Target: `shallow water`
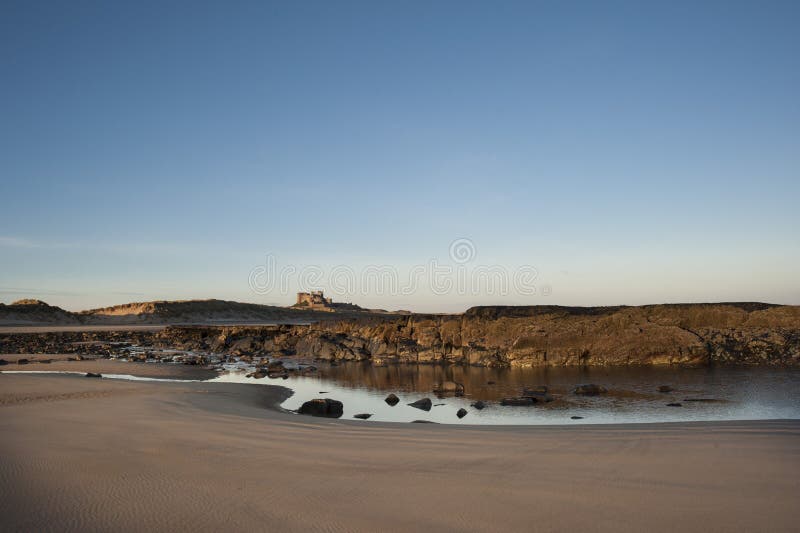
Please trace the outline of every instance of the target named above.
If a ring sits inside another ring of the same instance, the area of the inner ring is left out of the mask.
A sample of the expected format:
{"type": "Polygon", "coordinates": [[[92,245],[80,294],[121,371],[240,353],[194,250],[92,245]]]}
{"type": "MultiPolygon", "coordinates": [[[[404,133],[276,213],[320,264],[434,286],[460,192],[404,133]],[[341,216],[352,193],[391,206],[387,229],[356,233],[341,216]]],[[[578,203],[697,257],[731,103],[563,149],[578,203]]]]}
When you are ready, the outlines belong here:
{"type": "Polygon", "coordinates": [[[242,372],[223,373],[213,381],[279,384],[292,389],[296,393],[281,406],[292,411],[309,399],[329,397],[343,402],[345,420],[358,413],[369,413],[373,415],[368,421],[410,422],[415,420],[459,424],[592,424],[800,418],[800,369],[785,368],[731,367],[694,368],[666,367],[623,367],[496,369],[464,366],[400,365],[381,367],[358,363],[350,363],[320,369],[319,375],[278,380],[245,378],[242,372]],[[499,399],[518,395],[524,386],[547,385],[557,400],[551,403],[526,407],[500,406],[499,399]],[[465,397],[438,398],[432,391],[433,386],[445,379],[465,384],[465,397]],[[607,394],[594,397],[572,395],[572,389],[580,383],[595,383],[610,389],[607,394]],[[405,405],[424,397],[430,397],[435,406],[428,412],[405,405]],[[400,397],[401,402],[393,408],[383,401],[390,391],[400,397]],[[469,405],[479,399],[487,401],[488,407],[481,411],[469,405]],[[658,393],[659,385],[668,385],[676,390],[670,393],[658,393]],[[460,421],[455,413],[462,407],[470,412],[460,421]],[[714,399],[718,402],[686,402],[687,398],[714,399]],[[682,407],[667,407],[672,402],[682,403],[682,407]],[[582,416],[581,420],[572,420],[571,416],[582,416]]]}

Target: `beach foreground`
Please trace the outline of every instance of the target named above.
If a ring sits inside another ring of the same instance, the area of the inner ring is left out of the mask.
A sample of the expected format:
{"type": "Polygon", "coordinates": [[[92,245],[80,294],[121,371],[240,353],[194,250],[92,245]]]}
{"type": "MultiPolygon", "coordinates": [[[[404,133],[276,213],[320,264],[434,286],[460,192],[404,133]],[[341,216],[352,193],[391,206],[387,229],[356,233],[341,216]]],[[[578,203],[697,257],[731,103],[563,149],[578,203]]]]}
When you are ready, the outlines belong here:
{"type": "Polygon", "coordinates": [[[281,412],[277,406],[291,392],[280,387],[218,383],[170,383],[132,382],[59,375],[0,374],[0,529],[4,531],[217,531],[221,530],[336,531],[796,531],[800,514],[796,501],[800,486],[800,421],[776,421],[556,427],[457,427],[428,424],[387,424],[311,418],[281,412]]]}

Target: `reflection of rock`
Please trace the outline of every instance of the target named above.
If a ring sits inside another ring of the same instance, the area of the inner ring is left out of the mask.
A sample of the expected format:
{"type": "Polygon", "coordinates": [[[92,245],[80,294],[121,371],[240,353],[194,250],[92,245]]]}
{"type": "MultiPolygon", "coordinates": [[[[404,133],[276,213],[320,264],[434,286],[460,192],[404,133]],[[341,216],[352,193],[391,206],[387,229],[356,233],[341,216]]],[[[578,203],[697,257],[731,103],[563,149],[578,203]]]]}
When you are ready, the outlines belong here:
{"type": "Polygon", "coordinates": [[[461,408],[456,413],[458,418],[460,419],[467,415],[468,413],[467,409],[461,408]]]}
{"type": "Polygon", "coordinates": [[[471,407],[480,410],[484,409],[486,407],[486,403],[480,400],[477,401],[471,404],[471,407]]]}
{"type": "Polygon", "coordinates": [[[668,385],[662,385],[658,387],[658,392],[663,393],[669,393],[673,391],[674,389],[668,385]]]}
{"type": "Polygon", "coordinates": [[[400,401],[398,397],[395,394],[391,393],[385,398],[385,402],[391,406],[395,406],[400,401]]]}
{"type": "Polygon", "coordinates": [[[101,374],[97,373],[87,372],[89,373],[86,373],[85,377],[94,378],[98,378],[102,377],[101,374]]]}
{"type": "Polygon", "coordinates": [[[530,397],[508,397],[501,400],[501,405],[506,406],[530,406],[537,402],[535,399],[530,397]]]}
{"type": "Polygon", "coordinates": [[[428,398],[424,398],[408,404],[410,406],[426,411],[430,411],[432,405],[432,401],[428,398]]]}
{"type": "Polygon", "coordinates": [[[594,384],[583,384],[577,386],[573,391],[574,394],[578,395],[593,396],[605,393],[608,391],[604,387],[594,384]]]}
{"type": "Polygon", "coordinates": [[[458,383],[451,381],[445,381],[441,383],[434,387],[433,392],[440,394],[455,394],[456,396],[460,396],[464,394],[464,384],[458,383]]]}
{"type": "Polygon", "coordinates": [[[362,413],[360,414],[356,414],[355,413],[354,418],[361,419],[365,420],[370,418],[373,415],[371,414],[366,413],[362,413]]]}
{"type": "Polygon", "coordinates": [[[343,411],[343,406],[342,402],[327,398],[325,399],[316,399],[305,402],[298,411],[301,414],[305,414],[313,416],[336,418],[342,417],[343,411]]]}

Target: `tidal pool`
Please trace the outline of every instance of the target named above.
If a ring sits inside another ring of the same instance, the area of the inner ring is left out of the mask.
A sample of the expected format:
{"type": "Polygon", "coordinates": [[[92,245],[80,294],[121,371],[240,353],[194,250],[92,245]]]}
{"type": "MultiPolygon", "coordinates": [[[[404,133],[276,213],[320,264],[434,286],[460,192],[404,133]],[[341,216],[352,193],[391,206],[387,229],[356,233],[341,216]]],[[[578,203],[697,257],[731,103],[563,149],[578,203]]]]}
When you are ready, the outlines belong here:
{"type": "Polygon", "coordinates": [[[410,422],[417,420],[455,424],[590,424],[770,419],[800,419],[800,369],[769,367],[711,367],[693,368],[660,366],[646,367],[532,368],[497,369],[465,366],[407,365],[375,366],[363,363],[348,363],[335,366],[323,366],[316,375],[279,380],[246,378],[243,371],[225,372],[210,381],[274,384],[286,386],[295,393],[281,405],[288,410],[298,409],[305,401],[315,398],[329,398],[344,402],[343,419],[352,419],[355,414],[368,413],[373,416],[363,423],[375,421],[410,422]],[[499,402],[503,397],[518,396],[524,386],[546,385],[556,398],[552,403],[523,407],[501,406],[499,402]],[[465,384],[464,397],[438,397],[432,392],[435,385],[448,380],[465,384]],[[575,396],[571,390],[580,383],[595,383],[608,389],[608,393],[592,397],[575,396]],[[425,396],[435,404],[429,412],[406,405],[425,396]],[[396,394],[401,400],[394,408],[383,400],[390,393],[396,394]],[[470,406],[478,399],[489,404],[482,411],[470,406]],[[660,385],[667,385],[675,389],[669,393],[657,392],[660,385]],[[469,413],[461,420],[455,415],[461,407],[469,413]],[[686,401],[689,399],[716,400],[712,402],[686,401]],[[682,407],[668,407],[667,403],[680,403],[682,407]]]}

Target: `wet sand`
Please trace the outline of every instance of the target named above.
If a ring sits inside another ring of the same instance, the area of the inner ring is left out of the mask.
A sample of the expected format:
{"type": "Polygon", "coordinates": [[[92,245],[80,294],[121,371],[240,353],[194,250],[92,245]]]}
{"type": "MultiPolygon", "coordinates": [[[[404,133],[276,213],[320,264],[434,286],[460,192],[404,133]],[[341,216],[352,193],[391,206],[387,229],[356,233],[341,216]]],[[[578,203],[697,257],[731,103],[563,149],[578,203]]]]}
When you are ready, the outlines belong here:
{"type": "Polygon", "coordinates": [[[156,383],[90,379],[76,376],[0,374],[0,529],[12,531],[209,531],[232,530],[289,531],[762,531],[796,531],[800,510],[795,502],[800,488],[800,421],[782,421],[555,427],[462,427],[427,424],[389,424],[319,419],[283,413],[276,407],[290,392],[282,387],[217,383],[156,383]]]}
{"type": "Polygon", "coordinates": [[[169,379],[180,379],[203,380],[215,377],[218,373],[210,368],[172,363],[158,363],[128,362],[100,357],[83,355],[85,359],[81,361],[74,361],[75,354],[1,354],[0,359],[5,360],[8,364],[0,366],[0,372],[12,371],[39,372],[88,372],[104,374],[125,374],[146,377],[169,379]],[[19,359],[26,359],[30,362],[26,364],[18,364],[19,359]]]}

